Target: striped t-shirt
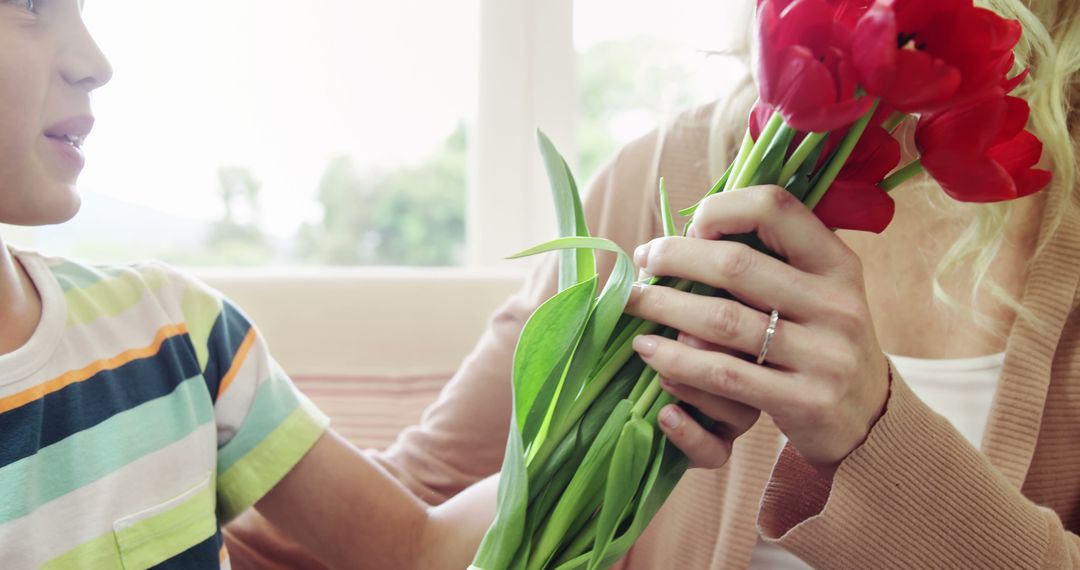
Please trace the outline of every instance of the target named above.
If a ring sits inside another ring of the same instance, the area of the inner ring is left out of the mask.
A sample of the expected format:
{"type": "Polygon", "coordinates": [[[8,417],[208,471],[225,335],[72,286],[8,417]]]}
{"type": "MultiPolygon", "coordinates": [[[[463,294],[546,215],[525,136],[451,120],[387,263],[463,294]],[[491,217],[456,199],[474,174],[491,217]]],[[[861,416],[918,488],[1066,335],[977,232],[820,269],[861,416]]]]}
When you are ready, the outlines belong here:
{"type": "Polygon", "coordinates": [[[261,337],[239,310],[212,289],[161,263],[99,267],[15,251],[43,299],[43,317],[29,342],[14,352],[0,356],[0,569],[138,569],[156,567],[183,569],[229,568],[219,526],[260,499],[297,463],[324,431],[328,420],[301,395],[270,356],[261,337]]]}

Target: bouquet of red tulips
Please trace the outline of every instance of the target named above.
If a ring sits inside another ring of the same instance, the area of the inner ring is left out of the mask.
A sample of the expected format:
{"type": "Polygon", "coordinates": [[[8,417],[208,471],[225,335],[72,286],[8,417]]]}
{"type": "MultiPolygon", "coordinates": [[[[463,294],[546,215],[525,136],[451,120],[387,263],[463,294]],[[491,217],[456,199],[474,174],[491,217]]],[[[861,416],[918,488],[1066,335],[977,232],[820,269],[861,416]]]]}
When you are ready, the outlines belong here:
{"type": "MultiPolygon", "coordinates": [[[[894,204],[888,192],[920,172],[928,172],[951,198],[969,203],[1017,199],[1047,186],[1051,173],[1034,168],[1042,154],[1042,143],[1027,130],[1028,102],[1009,95],[1025,78],[1028,71],[1014,69],[1020,25],[964,0],[759,0],[757,15],[759,100],[751,113],[749,127],[733,163],[707,194],[765,184],[783,185],[832,228],[881,232],[893,218],[894,204]],[[900,132],[912,137],[918,156],[901,165],[900,132]],[[915,129],[897,129],[912,121],[915,129]]],[[[541,148],[551,181],[563,237],[518,255],[561,250],[560,291],[536,310],[522,331],[513,366],[514,411],[500,485],[498,514],[472,565],[482,570],[608,568],[631,547],[687,469],[687,459],[657,431],[656,416],[674,398],[660,389],[657,376],[632,350],[630,343],[639,333],[675,336],[678,332],[622,313],[635,274],[628,256],[608,240],[590,237],[573,177],[553,146],[541,135],[541,148]],[[594,249],[616,251],[619,258],[604,290],[598,291],[594,249]]],[[[683,280],[656,278],[652,282],[706,294],[724,294],[683,280]]],[[[661,202],[666,234],[677,232],[661,181],[661,202]]],[[[751,235],[741,238],[761,248],[751,235]]]]}

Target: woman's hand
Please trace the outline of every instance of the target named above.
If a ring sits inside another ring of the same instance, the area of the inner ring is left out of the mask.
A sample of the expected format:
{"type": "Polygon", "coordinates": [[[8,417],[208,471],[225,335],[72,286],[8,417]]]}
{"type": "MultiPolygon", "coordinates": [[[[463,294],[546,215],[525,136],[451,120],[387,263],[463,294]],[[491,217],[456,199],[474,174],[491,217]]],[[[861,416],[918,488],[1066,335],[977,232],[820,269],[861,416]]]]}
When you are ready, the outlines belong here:
{"type": "Polygon", "coordinates": [[[728,192],[708,197],[697,210],[688,238],[660,238],[638,248],[634,260],[649,274],[685,278],[729,291],[739,302],[695,295],[660,286],[645,287],[633,296],[627,310],[636,315],[684,331],[679,342],[656,336],[638,336],[633,345],[647,363],[661,374],[665,389],[731,429],[705,431],[674,405],[662,412],[661,425],[667,435],[697,464],[712,465],[707,456],[730,451],[730,441],[745,431],[748,407],[766,412],[805,459],[828,474],[862,442],[882,412],[888,395],[888,362],[877,341],[865,295],[861,264],[857,256],[805,206],[780,187],[768,186],[728,192]],[[718,240],[721,236],[756,232],[764,245],[787,261],[781,261],[742,244],[718,240]],[[755,364],[773,309],[781,316],[762,365],[755,364]],[[678,414],[682,425],[672,430],[667,422],[673,412],[678,414]]]}

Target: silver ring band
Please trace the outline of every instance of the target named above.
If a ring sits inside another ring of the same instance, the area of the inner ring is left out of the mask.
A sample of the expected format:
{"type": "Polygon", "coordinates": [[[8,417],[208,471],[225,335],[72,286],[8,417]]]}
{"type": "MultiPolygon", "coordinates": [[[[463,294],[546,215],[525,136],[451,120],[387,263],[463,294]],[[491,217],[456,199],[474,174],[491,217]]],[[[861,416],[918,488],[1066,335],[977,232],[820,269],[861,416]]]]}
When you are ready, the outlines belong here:
{"type": "Polygon", "coordinates": [[[769,323],[766,329],[762,345],[756,360],[756,364],[760,365],[764,363],[772,339],[776,332],[779,319],[779,314],[777,310],[773,310],[770,315],[769,323]]]}

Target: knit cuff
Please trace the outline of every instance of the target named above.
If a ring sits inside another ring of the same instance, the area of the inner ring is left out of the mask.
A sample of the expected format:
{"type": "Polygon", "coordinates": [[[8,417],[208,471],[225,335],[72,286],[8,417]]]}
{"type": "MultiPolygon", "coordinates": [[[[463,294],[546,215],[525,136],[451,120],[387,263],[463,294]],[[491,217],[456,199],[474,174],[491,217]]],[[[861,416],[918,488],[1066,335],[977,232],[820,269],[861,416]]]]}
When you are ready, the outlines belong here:
{"type": "Polygon", "coordinates": [[[1042,557],[1047,540],[1046,521],[1006,479],[942,417],[931,410],[912,392],[890,363],[891,389],[885,412],[871,430],[865,442],[841,463],[831,481],[806,462],[789,443],[782,451],[763,496],[757,524],[764,539],[781,545],[816,567],[975,567],[978,560],[992,567],[1025,567],[1042,557]]]}

